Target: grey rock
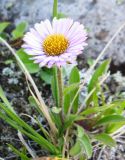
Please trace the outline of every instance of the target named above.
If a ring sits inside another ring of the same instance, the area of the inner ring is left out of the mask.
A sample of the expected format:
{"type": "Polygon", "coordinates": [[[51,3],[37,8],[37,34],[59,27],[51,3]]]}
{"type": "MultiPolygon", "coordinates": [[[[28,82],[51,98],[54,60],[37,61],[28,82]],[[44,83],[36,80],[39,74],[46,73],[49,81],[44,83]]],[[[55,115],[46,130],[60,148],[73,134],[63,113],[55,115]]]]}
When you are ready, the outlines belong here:
{"type": "MultiPolygon", "coordinates": [[[[125,10],[125,1],[123,0],[122,1],[122,3],[116,3],[116,0],[109,0],[111,1],[103,0],[59,0],[59,11],[64,13],[69,16],[75,20],[78,20],[85,25],[85,27],[89,29],[89,33],[88,44],[89,44],[84,53],[87,57],[92,57],[96,58],[102,50],[106,44],[114,34],[118,28],[125,20],[124,12],[125,10]]],[[[41,20],[48,18],[50,19],[52,14],[52,10],[53,0],[0,0],[0,8],[1,20],[11,20],[15,22],[15,23],[19,23],[21,21],[25,21],[29,22],[30,26],[33,26],[33,24],[40,21],[41,20]]],[[[106,52],[104,58],[108,57],[112,57],[114,61],[114,64],[118,65],[125,62],[125,30],[120,33],[106,52]]]]}

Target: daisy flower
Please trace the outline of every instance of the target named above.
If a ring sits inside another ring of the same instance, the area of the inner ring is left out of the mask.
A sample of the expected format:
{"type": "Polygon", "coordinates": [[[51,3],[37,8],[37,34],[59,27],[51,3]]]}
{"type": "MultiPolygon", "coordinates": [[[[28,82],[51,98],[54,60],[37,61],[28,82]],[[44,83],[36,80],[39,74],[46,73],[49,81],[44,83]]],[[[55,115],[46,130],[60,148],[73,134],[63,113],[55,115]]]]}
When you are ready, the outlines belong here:
{"type": "Polygon", "coordinates": [[[34,63],[38,63],[40,67],[46,66],[50,68],[55,65],[59,67],[63,66],[67,63],[76,63],[76,61],[77,55],[81,54],[84,48],[87,44],[86,42],[87,36],[86,30],[85,30],[83,25],[78,22],[73,22],[73,20],[68,18],[66,18],[58,19],[54,18],[51,25],[49,20],[42,21],[39,23],[35,24],[34,28],[31,28],[30,31],[25,34],[24,39],[23,37],[24,42],[23,46],[22,46],[27,54],[31,55],[31,59],[34,60],[34,63]]]}

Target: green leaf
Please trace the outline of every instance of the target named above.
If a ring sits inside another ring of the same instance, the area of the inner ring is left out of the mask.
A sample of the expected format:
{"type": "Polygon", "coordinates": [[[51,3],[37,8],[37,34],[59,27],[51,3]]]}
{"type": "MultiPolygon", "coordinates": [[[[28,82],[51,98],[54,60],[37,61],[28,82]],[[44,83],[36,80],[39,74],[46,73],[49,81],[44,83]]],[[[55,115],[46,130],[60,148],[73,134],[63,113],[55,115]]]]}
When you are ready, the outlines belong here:
{"type": "Polygon", "coordinates": [[[96,70],[93,75],[88,86],[88,92],[89,92],[95,87],[97,82],[98,82],[99,77],[100,77],[105,73],[107,72],[109,65],[111,60],[109,59],[110,60],[105,60],[96,70]]]}
{"type": "Polygon", "coordinates": [[[67,114],[70,106],[70,94],[68,94],[64,96],[64,105],[63,109],[65,114],[67,114]]]}
{"type": "Polygon", "coordinates": [[[79,139],[84,148],[87,155],[88,159],[92,157],[92,153],[93,151],[91,143],[89,137],[88,138],[87,134],[83,134],[85,135],[83,137],[79,139]]]}
{"type": "Polygon", "coordinates": [[[8,145],[15,154],[19,156],[22,160],[30,160],[30,158],[29,158],[24,154],[18,150],[10,144],[8,144],[8,145]]]}
{"type": "Polygon", "coordinates": [[[96,125],[103,125],[111,123],[114,123],[125,122],[125,117],[124,117],[120,115],[109,115],[107,116],[106,116],[102,118],[98,121],[97,121],[96,125]]]}
{"type": "Polygon", "coordinates": [[[88,158],[91,158],[92,154],[92,146],[89,138],[87,134],[85,133],[83,128],[79,126],[77,126],[78,134],[78,140],[79,140],[81,144],[81,148],[82,146],[84,148],[88,158]]]}
{"type": "Polygon", "coordinates": [[[94,62],[94,60],[93,59],[89,57],[87,60],[87,64],[90,66],[92,66],[94,62]]]}
{"type": "Polygon", "coordinates": [[[32,107],[34,107],[43,117],[43,115],[40,109],[33,96],[29,96],[28,99],[29,102],[32,107]]]}
{"type": "Polygon", "coordinates": [[[80,154],[81,150],[81,145],[79,141],[77,141],[74,146],[70,149],[70,152],[69,152],[71,156],[75,156],[79,154],[80,154]]]}
{"type": "MultiPolygon", "coordinates": [[[[61,130],[62,132],[62,122],[60,116],[60,114],[55,113],[52,111],[50,112],[51,116],[51,117],[53,121],[57,127],[60,133],[61,130]]],[[[57,110],[57,112],[58,112],[58,111],[57,110]]]]}
{"type": "Polygon", "coordinates": [[[20,118],[15,112],[11,111],[11,109],[6,107],[6,106],[1,103],[0,104],[0,109],[5,112],[0,112],[0,118],[2,118],[4,120],[17,130],[19,130],[19,131],[35,141],[43,147],[49,151],[54,153],[59,151],[57,149],[51,142],[48,141],[38,133],[31,127],[20,118]]]}
{"type": "Polygon", "coordinates": [[[52,70],[50,69],[44,68],[46,69],[41,69],[40,74],[40,78],[46,82],[47,84],[51,84],[52,78],[52,70]]]}
{"type": "Polygon", "coordinates": [[[16,27],[12,32],[13,39],[15,39],[23,37],[25,31],[27,27],[27,23],[25,22],[21,22],[21,23],[16,26],[16,27]]]}
{"type": "Polygon", "coordinates": [[[1,86],[0,87],[0,97],[7,106],[9,109],[13,111],[13,109],[10,104],[10,103],[6,97],[4,92],[1,86]]]}
{"type": "MultiPolygon", "coordinates": [[[[78,71],[77,67],[74,67],[71,72],[70,74],[69,81],[69,85],[72,85],[77,83],[78,85],[80,82],[80,78],[79,69],[78,71]]],[[[72,106],[73,112],[76,113],[78,109],[79,95],[78,95],[75,100],[72,106]]],[[[79,88],[78,86],[75,90],[74,88],[74,91],[71,91],[70,94],[70,102],[71,100],[71,103],[74,98],[79,88]]]]}
{"type": "Polygon", "coordinates": [[[84,129],[82,127],[78,126],[77,125],[78,134],[78,138],[80,138],[84,136],[84,129]]]}
{"type": "Polygon", "coordinates": [[[17,53],[19,57],[22,61],[28,70],[31,74],[36,73],[38,73],[40,69],[39,65],[34,63],[33,60],[28,59],[32,57],[30,56],[29,55],[25,53],[23,49],[21,49],[17,51],[17,53]]]}
{"type": "Polygon", "coordinates": [[[70,92],[72,92],[78,88],[79,87],[79,83],[74,83],[68,86],[69,87],[64,88],[64,95],[67,96],[65,95],[70,94],[70,92]]]}
{"type": "Polygon", "coordinates": [[[0,33],[1,33],[7,28],[10,23],[8,22],[1,22],[0,25],[0,33]]]}
{"type": "Polygon", "coordinates": [[[125,122],[118,122],[120,123],[115,123],[109,124],[106,128],[105,132],[108,133],[112,133],[116,131],[120,128],[125,125],[125,122]]]}
{"type": "Polygon", "coordinates": [[[39,72],[40,68],[37,64],[31,63],[25,63],[25,65],[29,72],[30,73],[32,74],[37,73],[39,72]]]}
{"type": "Polygon", "coordinates": [[[89,138],[84,131],[84,129],[82,127],[78,126],[77,127],[78,132],[77,139],[77,140],[74,146],[71,148],[70,153],[72,156],[78,155],[79,154],[85,151],[86,155],[87,155],[88,159],[91,158],[92,154],[92,146],[89,138]]]}
{"type": "Polygon", "coordinates": [[[84,115],[88,115],[96,113],[94,114],[96,114],[100,112],[104,112],[106,110],[110,108],[113,108],[117,105],[113,104],[108,104],[110,105],[99,106],[101,107],[95,107],[89,108],[79,114],[84,115]]]}
{"type": "Polygon", "coordinates": [[[115,147],[116,146],[116,142],[114,141],[112,137],[105,133],[100,133],[102,134],[95,135],[94,138],[101,142],[105,145],[112,147],[115,147]]]}

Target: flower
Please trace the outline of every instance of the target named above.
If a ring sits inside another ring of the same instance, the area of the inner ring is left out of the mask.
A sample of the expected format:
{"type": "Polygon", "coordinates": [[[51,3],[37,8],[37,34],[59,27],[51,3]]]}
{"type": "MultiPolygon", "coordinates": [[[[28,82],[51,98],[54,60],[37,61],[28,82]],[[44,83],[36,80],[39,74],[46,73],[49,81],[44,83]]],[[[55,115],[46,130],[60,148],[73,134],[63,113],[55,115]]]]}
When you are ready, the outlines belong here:
{"type": "Polygon", "coordinates": [[[83,25],[78,22],[73,22],[73,20],[69,18],[65,18],[59,19],[54,18],[52,23],[52,25],[48,19],[39,23],[35,24],[34,28],[31,28],[30,31],[25,34],[24,39],[23,37],[24,42],[23,46],[22,46],[27,54],[31,55],[30,59],[34,60],[34,63],[39,63],[39,67],[46,66],[50,69],[53,65],[57,65],[58,67],[63,66],[67,63],[76,63],[76,61],[77,55],[81,54],[84,48],[87,44],[86,42],[87,36],[86,30],[85,30],[83,25]]]}

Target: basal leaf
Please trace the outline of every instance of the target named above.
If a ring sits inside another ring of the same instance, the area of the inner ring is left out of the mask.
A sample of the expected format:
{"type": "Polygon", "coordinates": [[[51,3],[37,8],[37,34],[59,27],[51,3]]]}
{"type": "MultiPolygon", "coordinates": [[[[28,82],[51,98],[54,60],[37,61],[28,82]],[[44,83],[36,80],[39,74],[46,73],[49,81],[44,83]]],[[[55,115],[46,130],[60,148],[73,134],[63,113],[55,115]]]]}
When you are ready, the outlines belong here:
{"type": "Polygon", "coordinates": [[[112,147],[115,147],[116,145],[116,143],[112,137],[105,133],[101,133],[99,134],[94,136],[95,140],[96,139],[105,145],[112,147]]]}
{"type": "Polygon", "coordinates": [[[1,22],[0,25],[0,33],[1,33],[7,28],[10,23],[8,22],[1,22]]]}
{"type": "Polygon", "coordinates": [[[63,109],[65,114],[67,114],[68,111],[70,106],[70,94],[68,94],[64,96],[64,105],[63,109]]]}
{"type": "Polygon", "coordinates": [[[80,143],[81,143],[85,150],[86,154],[88,158],[88,159],[92,157],[92,153],[93,151],[91,143],[89,137],[88,138],[87,134],[83,134],[85,135],[81,138],[79,138],[80,143]]]}
{"type": "Polygon", "coordinates": [[[8,144],[8,145],[14,153],[20,157],[21,157],[22,160],[30,160],[30,158],[26,157],[28,156],[24,154],[10,144],[8,144]]]}
{"type": "Polygon", "coordinates": [[[12,32],[13,39],[15,39],[23,37],[25,31],[27,27],[27,23],[25,22],[21,22],[21,23],[16,26],[16,27],[12,32]]]}
{"type": "Polygon", "coordinates": [[[40,68],[39,65],[34,63],[33,60],[28,59],[32,57],[30,56],[29,55],[25,53],[23,49],[21,49],[17,51],[17,53],[19,57],[22,61],[28,70],[31,74],[39,72],[40,68]]]}
{"type": "Polygon", "coordinates": [[[125,125],[125,122],[118,122],[120,123],[115,123],[109,124],[106,128],[105,132],[108,133],[112,133],[116,131],[125,125]]]}
{"type": "Polygon", "coordinates": [[[101,77],[107,70],[109,66],[111,60],[105,60],[96,70],[93,75],[88,86],[88,92],[89,92],[95,87],[97,82],[98,82],[99,77],[101,77]]]}
{"type": "MultiPolygon", "coordinates": [[[[69,81],[69,85],[75,84],[78,83],[79,85],[80,81],[80,77],[79,70],[78,71],[77,67],[74,67],[71,72],[70,74],[69,81]]],[[[76,113],[78,109],[79,95],[78,95],[75,100],[72,106],[73,112],[76,113]]],[[[74,98],[79,88],[78,86],[77,88],[70,92],[70,97],[71,103],[74,98]]]]}
{"type": "Polygon", "coordinates": [[[70,85],[65,88],[64,89],[64,95],[67,96],[65,95],[69,94],[75,90],[79,87],[79,83],[74,83],[70,85]]]}
{"type": "Polygon", "coordinates": [[[52,70],[50,69],[41,69],[40,74],[41,79],[44,80],[47,84],[51,84],[52,78],[52,70]]]}
{"type": "Polygon", "coordinates": [[[77,141],[74,146],[70,149],[70,154],[71,156],[75,156],[79,154],[80,154],[81,150],[81,145],[79,141],[77,141]]]}
{"type": "Polygon", "coordinates": [[[124,117],[120,115],[110,115],[106,116],[100,119],[96,124],[97,125],[103,125],[111,123],[114,123],[125,122],[125,117],[124,117]]]}

